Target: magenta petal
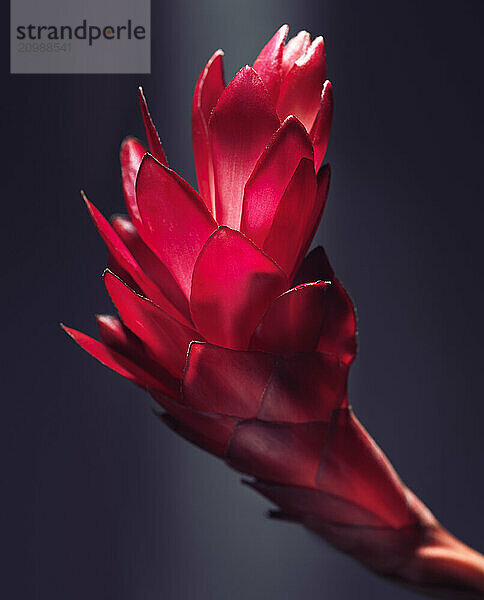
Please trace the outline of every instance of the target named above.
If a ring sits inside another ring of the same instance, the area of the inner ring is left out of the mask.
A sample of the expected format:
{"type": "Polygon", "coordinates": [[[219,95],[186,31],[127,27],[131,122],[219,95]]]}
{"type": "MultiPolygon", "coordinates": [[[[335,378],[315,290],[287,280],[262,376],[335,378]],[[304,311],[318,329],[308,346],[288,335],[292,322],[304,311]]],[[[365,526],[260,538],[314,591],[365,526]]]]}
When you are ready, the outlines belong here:
{"type": "Polygon", "coordinates": [[[151,393],[154,398],[168,413],[171,418],[167,420],[163,419],[170,427],[191,442],[212,453],[220,457],[224,457],[230,439],[232,435],[237,421],[235,418],[214,414],[202,413],[182,405],[163,395],[152,390],[151,393]]]}
{"type": "Polygon", "coordinates": [[[196,331],[185,326],[149,300],[134,293],[118,278],[110,272],[106,270],[104,279],[107,290],[118,310],[125,325],[139,338],[146,344],[149,354],[171,373],[176,377],[181,378],[184,369],[187,350],[191,341],[201,338],[196,331]]]}
{"type": "Polygon", "coordinates": [[[308,353],[299,353],[279,358],[275,369],[265,391],[258,415],[258,419],[266,421],[295,423],[316,422],[329,422],[333,410],[341,406],[345,397],[347,376],[347,367],[340,362],[337,357],[312,352],[308,353]]]}
{"type": "Polygon", "coordinates": [[[124,356],[149,373],[158,381],[164,384],[166,393],[173,397],[179,397],[180,389],[179,381],[171,375],[160,364],[155,361],[147,354],[145,346],[142,341],[129,330],[117,317],[110,315],[97,315],[96,318],[98,325],[101,339],[106,346],[124,356]]]}
{"type": "Polygon", "coordinates": [[[245,187],[244,197],[240,230],[253,240],[255,244],[262,248],[271,227],[280,202],[289,183],[302,158],[313,159],[313,149],[311,141],[304,127],[295,117],[288,117],[274,135],[258,161],[245,187]]]}
{"type": "Polygon", "coordinates": [[[102,363],[115,371],[124,377],[142,387],[149,387],[165,393],[172,394],[173,390],[157,379],[140,367],[124,356],[106,346],[102,343],[77,330],[61,325],[67,334],[86,351],[102,363]]]}
{"type": "Polygon", "coordinates": [[[347,408],[335,411],[328,432],[323,451],[317,482],[318,489],[350,501],[375,515],[389,526],[399,528],[412,524],[414,519],[407,502],[403,485],[390,463],[356,418],[351,410],[347,408]]]}
{"type": "Polygon", "coordinates": [[[303,158],[291,179],[281,200],[271,228],[262,249],[277,262],[288,276],[291,278],[300,255],[304,252],[308,236],[308,231],[312,231],[320,212],[322,199],[317,194],[317,185],[313,161],[303,158]]]}
{"type": "Polygon", "coordinates": [[[141,162],[146,151],[145,147],[139,141],[131,137],[125,139],[121,146],[120,156],[122,179],[122,184],[126,205],[129,213],[134,223],[140,223],[140,217],[136,199],[136,195],[135,184],[137,175],[141,162]]]}
{"type": "Polygon", "coordinates": [[[327,427],[327,423],[283,424],[263,423],[259,421],[245,421],[236,426],[227,451],[227,459],[230,465],[240,471],[262,479],[292,485],[314,488],[327,427]]]}
{"type": "Polygon", "coordinates": [[[284,80],[290,70],[293,66],[296,60],[298,60],[305,55],[311,44],[311,41],[309,33],[303,30],[301,31],[295,36],[289,40],[283,50],[283,55],[281,71],[282,79],[284,80]]]}
{"type": "Polygon", "coordinates": [[[191,286],[193,267],[203,245],[216,228],[216,224],[199,195],[182,179],[173,171],[159,163],[148,154],[143,160],[138,173],[136,188],[138,204],[143,226],[139,232],[145,241],[156,253],[169,270],[187,297],[189,297],[191,286]]]}
{"type": "Polygon", "coordinates": [[[335,275],[334,271],[329,262],[329,260],[322,246],[317,246],[305,257],[296,274],[293,281],[293,285],[297,286],[302,284],[320,280],[323,281],[333,281],[335,275]]]}
{"type": "Polygon", "coordinates": [[[298,256],[294,264],[293,270],[291,271],[290,276],[292,278],[301,265],[315,235],[319,226],[326,204],[329,191],[330,177],[331,173],[329,164],[325,164],[319,171],[317,175],[317,186],[315,198],[312,207],[306,206],[306,227],[301,239],[301,243],[298,256]]]}
{"type": "Polygon", "coordinates": [[[195,413],[189,420],[185,415],[185,420],[196,421],[193,428],[186,426],[183,421],[175,419],[168,412],[161,416],[161,420],[174,432],[189,442],[197,446],[203,450],[223,459],[225,457],[226,449],[235,425],[236,420],[230,417],[225,417],[218,415],[203,415],[195,413]]]}
{"type": "Polygon", "coordinates": [[[215,190],[211,144],[209,139],[208,124],[211,114],[225,88],[223,69],[223,52],[219,49],[212,56],[199,77],[194,93],[192,107],[192,129],[193,147],[199,192],[209,210],[215,215],[215,190]]]}
{"type": "Polygon", "coordinates": [[[174,308],[157,286],[147,277],[127,248],[108,222],[92,203],[88,199],[82,192],[82,196],[85,202],[91,217],[98,231],[105,242],[111,256],[114,260],[115,265],[119,266],[122,271],[126,272],[133,281],[137,284],[144,294],[148,296],[158,305],[169,312],[173,312],[174,308]]]}
{"type": "Polygon", "coordinates": [[[212,114],[209,124],[209,133],[212,145],[215,183],[216,189],[216,221],[220,223],[239,230],[243,198],[244,187],[260,155],[280,123],[269,96],[258,74],[251,67],[246,66],[239,72],[225,89],[212,114]]]}
{"type": "Polygon", "coordinates": [[[281,68],[283,53],[284,43],[289,29],[288,25],[282,25],[262,50],[254,63],[253,67],[262,80],[269,94],[275,107],[278,99],[281,83],[281,68]]]}
{"type": "Polygon", "coordinates": [[[112,315],[96,315],[101,340],[109,347],[139,364],[146,356],[145,348],[142,342],[128,329],[124,326],[120,319],[112,315]]]}
{"type": "Polygon", "coordinates": [[[325,300],[325,314],[321,331],[321,335],[318,345],[318,351],[333,353],[346,363],[350,364],[356,354],[356,318],[353,303],[342,285],[335,277],[326,255],[322,247],[317,247],[306,257],[295,278],[294,283],[296,284],[317,279],[331,280],[331,285],[327,288],[325,300]]]}
{"type": "Polygon", "coordinates": [[[126,270],[122,267],[120,263],[111,252],[108,252],[107,268],[108,268],[128,285],[131,289],[137,293],[142,295],[146,295],[137,283],[126,270]]]}
{"type": "Polygon", "coordinates": [[[329,422],[332,411],[340,406],[345,395],[347,370],[336,357],[314,353],[300,353],[282,357],[254,351],[235,351],[205,343],[193,343],[191,343],[182,385],[182,403],[196,410],[236,417],[240,419],[257,419],[264,421],[283,423],[329,422]]]}
{"type": "Polygon", "coordinates": [[[328,292],[327,298],[325,306],[326,311],[321,330],[321,335],[317,349],[320,352],[327,352],[334,353],[339,356],[341,360],[348,364],[352,362],[356,353],[356,318],[353,304],[345,289],[337,279],[333,279],[331,288],[328,292]]]}
{"type": "MultiPolygon", "coordinates": [[[[187,325],[191,325],[191,318],[187,299],[183,292],[171,273],[167,268],[145,243],[140,236],[135,227],[128,218],[116,214],[112,219],[112,226],[131,253],[145,274],[162,290],[172,306],[172,311],[166,306],[166,310],[176,318],[187,325]]],[[[121,276],[122,281],[128,282],[121,276]]]]}
{"type": "Polygon", "coordinates": [[[259,352],[243,352],[231,350],[206,343],[197,343],[190,344],[182,386],[182,402],[197,410],[233,416],[240,418],[256,418],[261,400],[275,365],[275,357],[259,352]]]}
{"type": "Polygon", "coordinates": [[[160,162],[165,165],[168,165],[167,160],[161,144],[160,138],[152,121],[142,89],[140,86],[138,92],[139,101],[148,141],[151,154],[160,162]]]}
{"type": "Polygon", "coordinates": [[[385,522],[366,510],[354,504],[349,500],[345,500],[328,493],[325,493],[310,489],[275,484],[269,482],[255,481],[247,484],[273,502],[287,514],[298,517],[303,521],[309,518],[316,519],[332,523],[337,523],[359,527],[385,527],[385,522]]]}
{"type": "Polygon", "coordinates": [[[250,348],[276,354],[285,354],[315,350],[319,340],[324,314],[324,297],[328,283],[319,281],[295,287],[275,299],[267,310],[250,340],[250,348]]]}
{"type": "Polygon", "coordinates": [[[315,163],[316,171],[318,171],[324,159],[328,145],[331,128],[333,113],[333,94],[331,81],[327,80],[324,84],[321,96],[321,100],[319,110],[314,123],[311,129],[310,135],[314,146],[315,156],[315,163]]]}
{"type": "Polygon", "coordinates": [[[220,227],[209,239],[201,251],[194,268],[192,290],[190,303],[193,320],[199,330],[209,342],[234,349],[246,349],[253,331],[271,302],[287,287],[287,278],[275,263],[266,256],[242,234],[225,227],[220,227]]]}
{"type": "Polygon", "coordinates": [[[291,114],[295,115],[303,123],[307,130],[311,130],[320,105],[321,91],[326,74],[324,42],[322,37],[318,37],[313,42],[307,52],[294,63],[282,85],[277,108],[279,118],[284,119],[291,114]]]}

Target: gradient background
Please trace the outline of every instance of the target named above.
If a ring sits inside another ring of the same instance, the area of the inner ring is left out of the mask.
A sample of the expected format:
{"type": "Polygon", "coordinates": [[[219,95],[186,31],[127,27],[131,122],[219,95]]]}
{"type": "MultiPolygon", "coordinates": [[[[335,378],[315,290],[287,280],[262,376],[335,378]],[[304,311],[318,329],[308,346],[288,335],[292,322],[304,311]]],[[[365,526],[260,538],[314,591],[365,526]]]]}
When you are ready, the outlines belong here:
{"type": "Polygon", "coordinates": [[[265,519],[268,503],[238,483],[239,476],[164,428],[152,414],[150,397],[85,355],[59,330],[58,320],[94,334],[93,313],[112,310],[100,276],[105,263],[105,250],[77,193],[81,186],[106,215],[122,209],[117,148],[125,134],[143,135],[135,88],[142,83],[172,167],[195,183],[190,141],[190,96],[200,69],[216,47],[225,48],[227,78],[255,56],[279,24],[289,22],[292,34],[301,28],[326,36],[329,76],[335,85],[336,111],[329,153],[333,176],[328,206],[318,238],[325,243],[338,274],[356,301],[359,317],[359,355],[351,374],[351,397],[358,415],[390,457],[403,479],[432,508],[439,519],[463,540],[484,551],[484,519],[482,363],[482,271],[483,167],[482,1],[439,2],[371,0],[175,1],[163,4],[152,0],[152,76],[8,76],[8,14],[4,19],[2,85],[3,180],[2,189],[2,313],[1,508],[2,569],[0,595],[13,599],[86,600],[222,599],[410,599],[416,596],[377,578],[299,527],[265,519]]]}

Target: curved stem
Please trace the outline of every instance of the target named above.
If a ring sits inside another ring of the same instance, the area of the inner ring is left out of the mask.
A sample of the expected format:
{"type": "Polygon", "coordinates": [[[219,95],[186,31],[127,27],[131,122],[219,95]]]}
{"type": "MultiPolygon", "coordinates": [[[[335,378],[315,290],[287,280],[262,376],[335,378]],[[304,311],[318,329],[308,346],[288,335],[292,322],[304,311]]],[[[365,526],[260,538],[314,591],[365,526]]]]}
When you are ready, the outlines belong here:
{"type": "Polygon", "coordinates": [[[397,578],[403,583],[407,583],[425,593],[438,598],[459,598],[480,599],[484,598],[484,556],[477,552],[458,540],[438,524],[429,526],[426,530],[422,543],[415,551],[411,559],[400,569],[397,578]]]}

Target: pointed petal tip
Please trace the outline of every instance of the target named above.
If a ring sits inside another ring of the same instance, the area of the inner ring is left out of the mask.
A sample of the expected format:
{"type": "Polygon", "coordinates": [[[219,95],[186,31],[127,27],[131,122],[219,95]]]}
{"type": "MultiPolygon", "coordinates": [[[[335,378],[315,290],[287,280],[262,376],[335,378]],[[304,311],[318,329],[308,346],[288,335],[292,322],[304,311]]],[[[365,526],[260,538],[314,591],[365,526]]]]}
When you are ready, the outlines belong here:
{"type": "Polygon", "coordinates": [[[229,86],[242,77],[253,76],[257,77],[257,79],[261,79],[257,72],[251,65],[247,64],[240,68],[237,72],[230,83],[228,84],[229,86]]]}
{"type": "Polygon", "coordinates": [[[104,269],[102,274],[102,278],[107,288],[112,284],[117,284],[121,285],[125,287],[136,296],[140,298],[148,301],[154,304],[152,300],[148,298],[141,293],[139,293],[131,288],[122,278],[115,273],[108,267],[104,269]]]}
{"type": "Polygon", "coordinates": [[[112,321],[112,320],[117,318],[110,314],[99,314],[97,313],[94,315],[97,322],[100,323],[108,323],[112,321]]]}
{"type": "Polygon", "coordinates": [[[67,326],[62,322],[59,323],[59,324],[63,331],[71,338],[75,341],[77,341],[76,338],[76,334],[80,332],[72,328],[67,326]]]}
{"type": "Polygon", "coordinates": [[[318,36],[318,37],[314,39],[307,51],[294,63],[300,67],[304,65],[311,60],[314,60],[313,56],[319,53],[322,55],[322,57],[316,57],[320,60],[324,60],[324,52],[325,48],[324,39],[322,36],[318,36]]]}
{"type": "Polygon", "coordinates": [[[128,135],[123,138],[121,142],[120,148],[121,152],[127,144],[130,143],[136,143],[141,144],[141,142],[139,139],[132,135],[128,135]]]}
{"type": "Polygon", "coordinates": [[[289,31],[289,25],[287,24],[282,24],[276,31],[271,38],[270,42],[276,39],[281,39],[282,37],[282,45],[286,41],[287,35],[289,31]]]}
{"type": "Polygon", "coordinates": [[[168,165],[163,163],[155,156],[151,152],[147,151],[143,156],[139,166],[135,186],[137,183],[139,174],[144,163],[150,161],[161,167],[166,171],[171,173],[175,173],[168,165]]]}
{"type": "Polygon", "coordinates": [[[73,341],[82,346],[81,342],[80,344],[80,339],[84,336],[86,335],[81,332],[82,331],[77,330],[66,325],[62,322],[58,323],[62,329],[73,341]]]}
{"type": "Polygon", "coordinates": [[[123,281],[108,267],[106,267],[103,271],[101,275],[101,277],[103,280],[104,281],[111,276],[117,279],[119,279],[119,281],[123,281]]]}
{"type": "Polygon", "coordinates": [[[152,119],[142,88],[139,85],[138,92],[138,96],[145,129],[151,153],[162,163],[167,164],[166,156],[163,150],[160,138],[152,119]]]}
{"type": "Polygon", "coordinates": [[[101,214],[100,213],[93,203],[88,199],[84,191],[80,190],[81,199],[82,199],[85,204],[88,211],[96,226],[97,226],[97,213],[101,214]]]}
{"type": "Polygon", "coordinates": [[[315,120],[311,129],[310,134],[315,150],[316,164],[318,168],[324,159],[328,146],[331,129],[334,102],[333,97],[333,88],[330,81],[326,80],[323,85],[320,97],[320,105],[315,120]]]}

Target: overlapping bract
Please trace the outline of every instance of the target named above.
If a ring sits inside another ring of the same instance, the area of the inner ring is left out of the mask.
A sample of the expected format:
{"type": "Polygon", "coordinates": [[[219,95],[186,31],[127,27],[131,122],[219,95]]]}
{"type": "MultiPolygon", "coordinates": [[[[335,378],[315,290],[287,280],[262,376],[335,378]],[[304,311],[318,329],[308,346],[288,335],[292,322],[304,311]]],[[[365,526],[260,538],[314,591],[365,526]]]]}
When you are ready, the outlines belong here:
{"type": "Polygon", "coordinates": [[[149,391],[165,410],[164,420],[183,436],[226,460],[234,468],[255,478],[250,484],[280,506],[283,513],[305,522],[394,531],[413,526],[415,519],[396,474],[348,408],[346,389],[348,369],[356,353],[355,316],[352,302],[332,270],[321,246],[306,255],[321,218],[329,188],[329,166],[321,166],[327,147],[332,116],[332,87],[326,79],[324,40],[302,32],[285,44],[288,26],[283,26],[263,49],[252,67],[246,65],[226,87],[224,83],[221,50],[212,55],[197,83],[193,101],[193,139],[199,194],[170,169],[141,91],[140,101],[149,144],[149,153],[139,141],[129,137],[121,148],[122,182],[129,217],[115,217],[110,224],[86,198],[89,211],[108,248],[110,269],[104,273],[105,286],[120,316],[98,316],[101,342],[68,328],[70,335],[94,357],[149,391]]]}

